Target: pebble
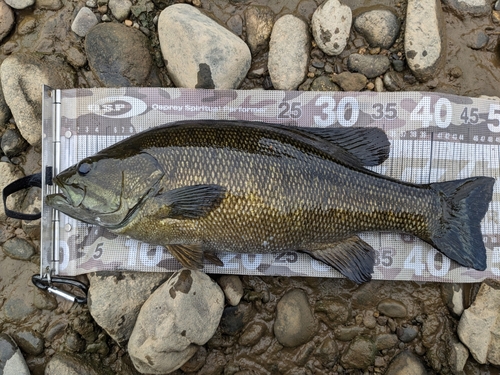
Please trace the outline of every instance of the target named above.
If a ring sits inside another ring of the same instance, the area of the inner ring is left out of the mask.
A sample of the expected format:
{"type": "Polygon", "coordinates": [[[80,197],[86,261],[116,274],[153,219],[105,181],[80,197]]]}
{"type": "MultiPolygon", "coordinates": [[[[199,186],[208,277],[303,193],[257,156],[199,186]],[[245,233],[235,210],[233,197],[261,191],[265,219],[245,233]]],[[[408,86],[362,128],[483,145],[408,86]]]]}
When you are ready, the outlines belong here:
{"type": "Polygon", "coordinates": [[[28,144],[22,137],[18,130],[16,128],[12,129],[7,129],[1,138],[0,147],[4,154],[9,157],[16,156],[23,152],[27,148],[28,144]]]}
{"type": "Polygon", "coordinates": [[[2,246],[5,253],[10,257],[14,259],[23,260],[30,260],[33,255],[35,254],[35,250],[32,244],[26,240],[18,237],[14,237],[6,241],[2,246]]]}
{"type": "Polygon", "coordinates": [[[196,353],[199,345],[204,345],[214,334],[222,316],[224,304],[224,295],[220,287],[203,272],[186,269],[182,269],[172,275],[170,279],[155,290],[142,307],[136,322],[128,344],[128,350],[131,358],[137,370],[143,373],[169,373],[179,368],[196,353]]]}
{"type": "Polygon", "coordinates": [[[240,278],[236,275],[227,275],[219,277],[218,283],[222,289],[225,295],[227,302],[232,306],[238,305],[240,301],[243,296],[243,285],[240,278]]]}
{"type": "Polygon", "coordinates": [[[85,40],[85,49],[87,56],[89,65],[93,73],[104,86],[113,87],[148,86],[153,84],[160,85],[152,64],[152,59],[148,48],[149,42],[148,38],[139,31],[118,23],[101,23],[91,29],[85,40]]]}
{"type": "Polygon", "coordinates": [[[98,20],[96,16],[92,11],[92,10],[86,7],[82,7],[76,16],[71,26],[72,31],[81,37],[85,37],[87,35],[91,28],[98,24],[98,20]]]}
{"type": "Polygon", "coordinates": [[[146,273],[124,272],[93,272],[88,275],[89,282],[88,305],[90,313],[94,319],[116,342],[122,346],[129,339],[141,307],[155,289],[167,279],[170,275],[167,273],[146,273]]]}
{"type": "Polygon", "coordinates": [[[32,145],[36,145],[40,143],[42,134],[41,123],[42,97],[40,88],[44,84],[52,87],[63,88],[75,87],[75,80],[74,71],[64,64],[58,61],[47,58],[42,59],[34,54],[19,54],[7,57],[0,66],[0,73],[3,92],[6,101],[11,111],[21,135],[32,145]]]}
{"type": "Polygon", "coordinates": [[[250,347],[256,345],[260,340],[267,332],[267,326],[261,322],[254,322],[248,325],[248,326],[241,335],[238,341],[239,344],[243,346],[248,346],[250,347]]]}
{"type": "Polygon", "coordinates": [[[131,10],[132,4],[133,3],[129,0],[109,0],[108,6],[111,11],[113,16],[120,22],[124,21],[129,15],[131,10]]]}
{"type": "Polygon", "coordinates": [[[383,74],[389,69],[390,65],[390,61],[387,56],[379,55],[362,55],[354,53],[349,56],[348,61],[348,66],[349,70],[361,73],[368,78],[374,78],[383,74]]]}
{"type": "Polygon", "coordinates": [[[242,331],[242,330],[249,319],[249,315],[251,310],[251,305],[244,303],[237,306],[228,306],[224,309],[220,323],[220,328],[222,333],[233,336],[242,331]]]}
{"type": "Polygon", "coordinates": [[[402,318],[406,317],[407,313],[406,306],[401,302],[388,298],[379,302],[377,307],[378,311],[386,316],[394,318],[402,318]]]}
{"type": "Polygon", "coordinates": [[[395,348],[398,343],[398,339],[397,335],[393,334],[381,334],[376,336],[375,343],[377,350],[381,350],[395,348]]]}
{"type": "Polygon", "coordinates": [[[317,348],[314,354],[317,359],[324,365],[331,363],[335,363],[337,360],[339,355],[339,351],[338,346],[335,340],[327,336],[321,343],[317,348]]]}
{"type": "Polygon", "coordinates": [[[26,320],[30,317],[37,311],[33,304],[29,302],[22,295],[21,298],[12,298],[7,299],[3,306],[3,311],[5,320],[16,323],[20,323],[26,320]]]}
{"type": "Polygon", "coordinates": [[[177,87],[224,89],[234,89],[239,87],[250,68],[251,62],[251,53],[245,42],[194,7],[186,4],[176,4],[166,8],[161,12],[158,22],[158,34],[163,58],[168,62],[167,69],[170,77],[177,87]],[[184,58],[189,55],[189,59],[184,58]]]}
{"type": "Polygon", "coordinates": [[[340,87],[331,81],[330,77],[326,76],[319,76],[313,81],[309,89],[311,91],[340,91],[340,87]]]}
{"type": "Polygon", "coordinates": [[[353,339],[358,335],[366,333],[367,331],[365,328],[356,326],[347,326],[349,327],[340,326],[335,329],[335,338],[341,341],[349,341],[353,339]]]}
{"type": "Polygon", "coordinates": [[[470,15],[475,16],[481,16],[488,15],[491,11],[491,2],[484,0],[443,0],[443,4],[445,4],[456,14],[460,16],[470,15]]]}
{"type": "Polygon", "coordinates": [[[463,344],[453,337],[451,340],[449,347],[449,359],[448,361],[450,365],[453,374],[462,374],[466,363],[469,357],[469,352],[463,344]]]}
{"type": "Polygon", "coordinates": [[[274,325],[274,333],[279,343],[287,347],[295,347],[303,344],[309,341],[316,333],[318,326],[310,307],[305,292],[300,289],[294,289],[289,291],[281,298],[276,307],[276,317],[274,325]]]}
{"type": "Polygon", "coordinates": [[[451,313],[456,317],[460,317],[464,310],[464,294],[463,289],[461,284],[453,283],[443,283],[441,286],[441,295],[443,300],[451,313]]]}
{"type": "Polygon", "coordinates": [[[267,49],[274,21],[274,13],[269,7],[265,6],[249,5],[244,11],[246,30],[246,39],[251,51],[253,55],[255,55],[266,49],[267,49]]]}
{"type": "Polygon", "coordinates": [[[370,328],[371,329],[375,328],[377,323],[376,319],[374,315],[374,312],[370,310],[365,310],[363,316],[363,324],[366,328],[370,328]]]}
{"type": "Polygon", "coordinates": [[[483,31],[479,31],[470,36],[470,40],[467,44],[470,48],[475,50],[479,50],[483,48],[488,44],[489,40],[489,36],[485,33],[483,31]]]}
{"type": "Polygon", "coordinates": [[[33,331],[28,329],[20,329],[13,334],[13,337],[18,345],[24,353],[31,355],[37,355],[41,354],[44,350],[44,340],[42,335],[38,332],[33,331]]]}
{"type": "Polygon", "coordinates": [[[327,0],[317,8],[312,17],[311,24],[312,31],[315,42],[322,51],[331,56],[338,55],[345,49],[349,37],[352,20],[352,10],[347,6],[342,4],[337,0],[327,0]]]}
{"type": "Polygon", "coordinates": [[[36,0],[36,7],[40,9],[55,11],[60,10],[63,6],[63,4],[61,0],[36,0]]]}
{"type": "Polygon", "coordinates": [[[377,92],[383,92],[384,90],[384,86],[383,81],[380,77],[376,77],[374,83],[376,93],[377,92]]]}
{"type": "Polygon", "coordinates": [[[27,365],[21,352],[13,339],[8,335],[4,333],[0,333],[0,369],[3,375],[29,375],[30,373],[29,369],[27,365]]]}
{"type": "Polygon", "coordinates": [[[384,87],[389,91],[399,91],[403,89],[404,87],[404,83],[403,79],[398,73],[393,71],[389,71],[384,75],[383,80],[384,87]]]}
{"type": "Polygon", "coordinates": [[[67,354],[60,353],[56,353],[50,360],[47,365],[45,369],[44,375],[83,375],[81,374],[90,375],[100,375],[100,373],[90,366],[89,361],[81,359],[77,357],[73,357],[67,354]]]}
{"type": "Polygon", "coordinates": [[[240,16],[239,15],[235,15],[231,17],[230,17],[226,24],[229,30],[230,30],[235,34],[239,36],[241,36],[241,35],[243,31],[243,22],[240,16]]]}
{"type": "Polygon", "coordinates": [[[77,69],[80,68],[84,67],[87,63],[87,59],[85,54],[83,53],[78,49],[74,47],[70,47],[66,52],[66,58],[67,62],[77,69]]]}
{"type": "Polygon", "coordinates": [[[26,35],[32,33],[35,29],[37,27],[38,23],[35,17],[29,16],[27,16],[21,21],[17,27],[17,33],[21,35],[26,35]]]}
{"type": "Polygon", "coordinates": [[[207,351],[204,346],[200,346],[194,356],[192,357],[180,368],[183,372],[190,373],[196,372],[201,369],[206,362],[207,355],[207,351]]]}
{"type": "Polygon", "coordinates": [[[308,63],[310,36],[308,30],[308,25],[300,19],[292,15],[285,15],[277,20],[273,28],[270,41],[268,64],[269,73],[275,89],[284,90],[296,90],[299,85],[306,78],[308,63]]]}
{"type": "Polygon", "coordinates": [[[15,9],[24,9],[31,6],[35,3],[35,0],[4,0],[6,4],[15,9]]]}
{"type": "Polygon", "coordinates": [[[365,88],[368,81],[366,77],[362,74],[359,73],[343,72],[339,74],[332,76],[332,81],[337,84],[345,91],[360,91],[365,88]]]}
{"type": "Polygon", "coordinates": [[[359,336],[354,339],[351,342],[348,346],[344,351],[341,357],[340,362],[345,369],[359,369],[363,370],[374,364],[376,348],[373,342],[370,338],[363,336],[359,336]]]}
{"type": "Polygon", "coordinates": [[[500,325],[496,322],[500,321],[500,288],[498,284],[491,286],[483,282],[474,301],[470,307],[463,312],[457,330],[458,336],[463,344],[465,344],[476,361],[481,364],[490,363],[496,365],[500,365],[500,332],[500,325]]]}
{"type": "Polygon", "coordinates": [[[371,47],[378,47],[388,49],[392,46],[399,35],[400,29],[400,22],[397,16],[392,11],[383,9],[377,9],[365,12],[356,17],[354,24],[355,30],[364,37],[371,47]]]}
{"type": "Polygon", "coordinates": [[[427,372],[424,366],[416,355],[412,353],[407,351],[403,351],[394,357],[386,370],[385,375],[405,375],[409,374],[414,375],[426,375],[427,372]]]}
{"type": "Polygon", "coordinates": [[[416,328],[411,326],[408,326],[408,327],[401,328],[403,327],[398,327],[396,330],[397,335],[400,341],[404,342],[402,343],[407,343],[412,341],[413,340],[417,337],[418,332],[416,328]]]}
{"type": "Polygon", "coordinates": [[[435,74],[440,66],[443,59],[442,46],[443,37],[441,34],[443,20],[441,16],[441,3],[437,0],[408,0],[407,10],[406,25],[419,25],[419,27],[406,27],[405,32],[404,46],[407,63],[409,67],[418,79],[425,81],[431,79],[435,74]]]}
{"type": "Polygon", "coordinates": [[[1,1],[0,4],[0,42],[7,36],[15,24],[15,20],[14,13],[12,10],[5,2],[1,1]]]}
{"type": "Polygon", "coordinates": [[[403,60],[395,59],[393,61],[392,59],[392,64],[395,71],[400,72],[402,72],[404,70],[405,64],[403,60]]]}

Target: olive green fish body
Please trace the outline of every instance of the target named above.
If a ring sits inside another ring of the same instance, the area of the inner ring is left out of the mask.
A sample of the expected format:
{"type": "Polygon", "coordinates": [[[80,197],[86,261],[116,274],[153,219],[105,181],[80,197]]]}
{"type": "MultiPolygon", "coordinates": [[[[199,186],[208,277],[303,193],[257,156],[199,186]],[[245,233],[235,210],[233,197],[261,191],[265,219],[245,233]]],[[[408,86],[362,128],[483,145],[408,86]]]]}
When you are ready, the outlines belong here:
{"type": "MultiPolygon", "coordinates": [[[[80,163],[67,173],[63,172],[57,181],[60,185],[85,185],[90,177],[101,181],[108,176],[120,195],[101,192],[101,196],[113,196],[114,208],[104,213],[95,212],[96,222],[115,232],[153,244],[165,245],[185,266],[198,266],[204,254],[218,252],[263,253],[297,250],[306,252],[338,269],[345,275],[359,283],[369,279],[373,266],[373,249],[355,235],[365,231],[388,231],[410,233],[442,250],[441,238],[458,237],[460,244],[456,250],[444,250],[447,255],[460,262],[479,268],[485,266],[480,249],[463,257],[461,248],[479,244],[478,239],[462,244],[471,227],[476,232],[485,211],[484,203],[474,214],[473,224],[460,216],[460,225],[447,223],[456,221],[449,209],[458,189],[461,202],[475,192],[487,203],[491,200],[492,180],[484,177],[439,184],[415,185],[391,179],[366,169],[362,165],[376,165],[387,157],[389,145],[385,136],[372,141],[367,136],[360,143],[344,129],[337,130],[338,142],[328,132],[301,128],[289,128],[262,123],[211,121],[191,121],[177,123],[145,132],[117,144],[80,163]],[[466,234],[454,233],[457,225],[465,228],[466,234]]],[[[87,194],[91,191],[103,189],[100,184],[91,179],[81,190],[87,194]]],[[[99,206],[89,195],[89,205],[99,206]]],[[[68,214],[78,218],[73,207],[68,214]]],[[[92,211],[82,216],[89,221],[92,211]]],[[[79,206],[87,204],[84,197],[79,206]]]]}

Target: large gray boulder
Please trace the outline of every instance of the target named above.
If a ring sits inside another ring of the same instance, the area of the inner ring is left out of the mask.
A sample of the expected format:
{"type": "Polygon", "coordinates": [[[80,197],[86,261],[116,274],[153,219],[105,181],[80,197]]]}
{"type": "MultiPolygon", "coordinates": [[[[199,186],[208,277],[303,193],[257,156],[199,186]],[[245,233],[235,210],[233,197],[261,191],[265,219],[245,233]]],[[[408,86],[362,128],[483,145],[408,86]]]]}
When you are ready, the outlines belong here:
{"type": "Polygon", "coordinates": [[[166,62],[169,76],[177,87],[222,89],[237,89],[248,72],[251,62],[251,54],[247,45],[238,37],[191,5],[183,4],[175,4],[164,9],[160,15],[158,22],[158,29],[161,51],[166,62]]]}
{"type": "Polygon", "coordinates": [[[198,345],[203,345],[213,336],[221,318],[224,306],[224,295],[220,287],[203,272],[186,269],[181,269],[155,291],[144,304],[140,312],[128,344],[128,350],[133,363],[139,372],[151,374],[163,374],[171,372],[179,368],[193,356],[198,351],[198,345]]]}

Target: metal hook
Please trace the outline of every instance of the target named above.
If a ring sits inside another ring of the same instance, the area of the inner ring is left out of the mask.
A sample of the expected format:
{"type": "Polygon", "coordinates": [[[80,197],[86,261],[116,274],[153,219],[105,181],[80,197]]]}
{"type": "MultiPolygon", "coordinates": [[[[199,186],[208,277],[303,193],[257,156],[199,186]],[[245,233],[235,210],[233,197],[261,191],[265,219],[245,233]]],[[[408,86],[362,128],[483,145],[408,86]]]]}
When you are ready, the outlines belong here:
{"type": "Polygon", "coordinates": [[[43,276],[39,275],[33,275],[32,280],[33,284],[40,289],[45,290],[53,294],[57,295],[70,301],[75,302],[82,304],[86,303],[87,299],[88,287],[83,283],[73,279],[60,277],[51,277],[49,272],[43,276]],[[73,286],[78,288],[84,292],[84,296],[78,296],[60,289],[52,284],[63,284],[73,286]]]}

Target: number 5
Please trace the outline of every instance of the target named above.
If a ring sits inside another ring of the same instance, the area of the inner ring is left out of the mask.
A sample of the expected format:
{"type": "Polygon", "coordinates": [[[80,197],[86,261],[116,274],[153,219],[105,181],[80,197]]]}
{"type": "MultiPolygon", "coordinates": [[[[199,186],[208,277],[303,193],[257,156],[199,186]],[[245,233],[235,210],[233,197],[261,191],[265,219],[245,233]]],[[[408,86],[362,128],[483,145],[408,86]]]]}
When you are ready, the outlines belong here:
{"type": "Polygon", "coordinates": [[[489,122],[487,123],[488,127],[489,130],[496,133],[500,132],[500,105],[498,104],[490,104],[488,116],[488,120],[492,120],[496,122],[489,122]]]}

